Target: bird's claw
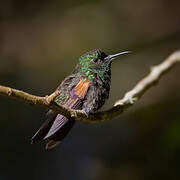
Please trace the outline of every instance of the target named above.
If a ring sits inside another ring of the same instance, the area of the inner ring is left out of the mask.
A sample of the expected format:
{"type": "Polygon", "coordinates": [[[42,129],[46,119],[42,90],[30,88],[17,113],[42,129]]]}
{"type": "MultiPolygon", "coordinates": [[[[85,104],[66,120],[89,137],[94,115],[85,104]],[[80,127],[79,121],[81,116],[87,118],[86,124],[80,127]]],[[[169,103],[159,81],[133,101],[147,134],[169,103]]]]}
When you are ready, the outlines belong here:
{"type": "Polygon", "coordinates": [[[71,112],[71,117],[74,118],[78,117],[78,115],[79,113],[85,115],[87,119],[89,117],[89,113],[85,110],[84,109],[82,110],[76,110],[71,112]]]}
{"type": "Polygon", "coordinates": [[[89,113],[85,110],[83,108],[82,113],[88,118],[89,117],[89,113]]]}

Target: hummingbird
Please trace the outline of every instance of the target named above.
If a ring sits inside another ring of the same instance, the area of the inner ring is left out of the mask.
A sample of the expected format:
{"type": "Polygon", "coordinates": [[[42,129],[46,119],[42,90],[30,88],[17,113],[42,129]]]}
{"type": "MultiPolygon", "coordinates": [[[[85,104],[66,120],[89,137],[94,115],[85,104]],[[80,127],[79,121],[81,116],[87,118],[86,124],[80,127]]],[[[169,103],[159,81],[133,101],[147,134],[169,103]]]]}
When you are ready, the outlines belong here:
{"type": "MultiPolygon", "coordinates": [[[[66,107],[77,110],[81,110],[86,114],[87,118],[89,114],[94,112],[100,109],[108,98],[109,96],[111,80],[111,66],[112,60],[121,55],[125,54],[130,53],[130,51],[126,51],[111,55],[109,55],[99,49],[97,49],[88,52],[79,57],[78,63],[72,73],[64,79],[60,85],[57,89],[59,90],[59,94],[54,101],[58,104],[63,105],[66,107]]],[[[76,122],[74,118],[67,119],[66,117],[51,110],[46,113],[46,120],[32,138],[32,143],[42,140],[47,140],[46,149],[52,149],[62,141],[76,122]]]]}

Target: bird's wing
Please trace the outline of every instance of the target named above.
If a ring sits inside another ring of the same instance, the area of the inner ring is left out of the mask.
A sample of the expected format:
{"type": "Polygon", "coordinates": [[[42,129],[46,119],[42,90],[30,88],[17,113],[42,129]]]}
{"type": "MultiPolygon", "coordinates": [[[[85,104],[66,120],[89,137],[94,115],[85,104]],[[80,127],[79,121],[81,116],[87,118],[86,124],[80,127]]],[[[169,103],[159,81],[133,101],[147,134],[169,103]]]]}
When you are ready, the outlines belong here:
{"type": "MultiPolygon", "coordinates": [[[[65,102],[64,106],[73,109],[79,109],[81,107],[82,103],[82,101],[84,98],[90,85],[90,82],[87,80],[81,79],[78,83],[70,92],[70,97],[66,103],[65,102]]],[[[68,120],[67,118],[62,115],[58,114],[54,122],[49,131],[45,137],[44,139],[48,138],[57,132],[68,120]]]]}
{"type": "MultiPolygon", "coordinates": [[[[40,128],[37,132],[32,138],[32,142],[33,142],[47,138],[51,140],[51,143],[48,144],[52,144],[52,142],[61,141],[66,135],[69,131],[73,125],[75,121],[73,120],[69,120],[65,117],[62,115],[56,113],[51,110],[49,110],[47,114],[46,120],[45,122],[40,128]]],[[[86,79],[81,78],[75,85],[72,86],[72,87],[69,93],[68,91],[69,98],[65,104],[63,105],[66,107],[74,109],[80,109],[82,105],[82,102],[87,92],[90,85],[90,82],[86,79]]],[[[66,87],[66,83],[67,85],[70,83],[68,83],[71,78],[72,82],[74,80],[72,77],[68,77],[70,78],[65,79],[62,83],[58,88],[60,91],[61,93],[61,86],[66,87]]]]}

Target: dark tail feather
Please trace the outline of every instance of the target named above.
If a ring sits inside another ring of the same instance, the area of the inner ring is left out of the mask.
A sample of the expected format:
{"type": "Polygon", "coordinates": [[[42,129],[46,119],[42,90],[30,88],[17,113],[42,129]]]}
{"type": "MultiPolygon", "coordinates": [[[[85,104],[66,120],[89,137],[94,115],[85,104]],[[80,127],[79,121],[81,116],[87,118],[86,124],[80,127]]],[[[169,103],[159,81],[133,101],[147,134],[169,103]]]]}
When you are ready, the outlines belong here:
{"type": "Polygon", "coordinates": [[[48,141],[47,146],[46,144],[46,149],[50,149],[54,147],[61,142],[68,133],[74,124],[75,122],[75,120],[71,119],[69,120],[65,117],[62,115],[55,113],[54,112],[50,110],[47,114],[46,117],[47,120],[44,123],[32,138],[32,143],[45,139],[49,140],[48,141]]]}
{"type": "Polygon", "coordinates": [[[45,139],[47,138],[48,140],[48,142],[46,146],[46,149],[51,149],[60,143],[65,137],[69,132],[70,130],[73,126],[75,122],[75,120],[74,120],[70,119],[72,120],[67,120],[67,122],[62,126],[52,135],[50,137],[45,137],[45,139]]]}
{"type": "Polygon", "coordinates": [[[40,128],[31,139],[31,143],[34,143],[38,141],[43,140],[45,136],[46,136],[50,129],[53,124],[54,120],[55,121],[57,115],[58,114],[54,112],[50,110],[49,110],[46,115],[46,121],[44,122],[40,128]]]}
{"type": "Polygon", "coordinates": [[[46,145],[46,149],[48,150],[53,148],[59,144],[60,143],[62,142],[60,141],[49,140],[47,144],[46,145]]]}

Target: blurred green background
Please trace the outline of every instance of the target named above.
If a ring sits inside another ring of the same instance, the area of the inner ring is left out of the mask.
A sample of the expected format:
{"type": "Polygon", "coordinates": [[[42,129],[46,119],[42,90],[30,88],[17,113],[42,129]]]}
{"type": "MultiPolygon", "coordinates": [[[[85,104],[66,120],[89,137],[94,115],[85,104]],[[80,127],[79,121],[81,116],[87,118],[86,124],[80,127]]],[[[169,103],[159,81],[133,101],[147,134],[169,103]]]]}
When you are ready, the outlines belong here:
{"type": "MultiPolygon", "coordinates": [[[[112,82],[110,98],[103,109],[111,107],[115,101],[121,97],[149,72],[150,67],[161,62],[170,54],[180,48],[180,0],[139,0],[135,1],[125,0],[104,0],[75,0],[60,1],[56,0],[1,0],[0,5],[0,84],[23,90],[36,95],[44,95],[52,93],[63,79],[71,72],[80,55],[90,50],[99,48],[109,54],[115,53],[126,50],[132,50],[133,54],[119,58],[112,64],[112,82]]],[[[30,138],[43,122],[45,109],[31,106],[20,102],[0,96],[0,180],[9,180],[13,179],[24,180],[100,180],[159,180],[180,179],[180,83],[179,79],[180,73],[180,66],[176,66],[172,71],[162,78],[159,84],[148,91],[136,105],[129,109],[121,116],[113,120],[97,124],[86,124],[78,122],[60,146],[50,151],[46,151],[43,143],[31,145],[30,138]]]]}

